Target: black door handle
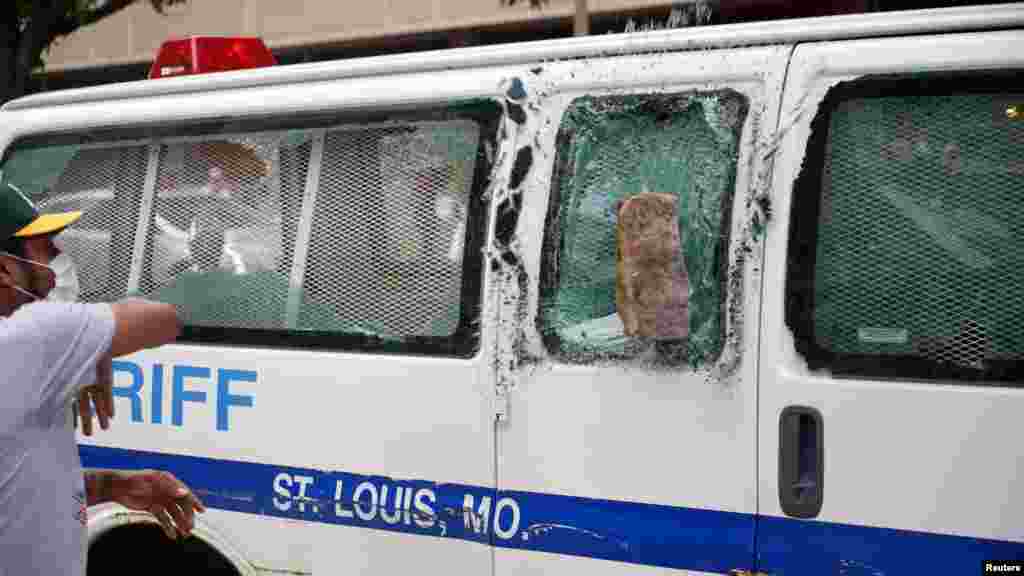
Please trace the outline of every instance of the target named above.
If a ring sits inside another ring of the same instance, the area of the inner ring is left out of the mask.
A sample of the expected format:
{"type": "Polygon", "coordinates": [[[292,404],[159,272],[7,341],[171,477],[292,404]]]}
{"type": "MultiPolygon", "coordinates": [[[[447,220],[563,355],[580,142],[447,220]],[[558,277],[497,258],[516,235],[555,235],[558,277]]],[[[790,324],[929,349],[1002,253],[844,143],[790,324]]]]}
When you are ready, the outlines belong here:
{"type": "Polygon", "coordinates": [[[823,500],[824,459],[823,444],[823,424],[821,414],[814,408],[802,406],[790,406],[783,409],[780,417],[779,478],[779,492],[780,504],[783,512],[789,516],[801,518],[813,518],[819,514],[823,500]]]}

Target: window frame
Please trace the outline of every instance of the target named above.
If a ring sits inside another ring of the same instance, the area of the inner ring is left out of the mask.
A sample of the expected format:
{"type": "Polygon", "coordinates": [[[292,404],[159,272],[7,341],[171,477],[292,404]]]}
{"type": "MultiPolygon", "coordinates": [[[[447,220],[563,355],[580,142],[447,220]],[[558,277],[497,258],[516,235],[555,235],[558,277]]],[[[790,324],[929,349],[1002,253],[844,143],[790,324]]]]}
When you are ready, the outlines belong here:
{"type": "Polygon", "coordinates": [[[846,354],[833,352],[818,345],[814,326],[815,274],[817,259],[817,243],[826,150],[828,146],[832,115],[842,103],[855,99],[909,96],[944,96],[978,94],[1003,94],[1020,90],[1024,82],[1024,70],[1012,69],[884,74],[868,75],[836,84],[828,90],[812,120],[802,165],[793,184],[785,270],[784,303],[785,325],[792,331],[796,350],[811,371],[826,370],[833,376],[845,378],[873,378],[889,380],[926,380],[930,383],[945,381],[954,384],[968,383],[976,385],[986,382],[1024,382],[1024,363],[1019,360],[993,361],[991,370],[981,370],[950,364],[940,364],[923,357],[907,355],[846,354]]]}
{"type": "MultiPolygon", "coordinates": [[[[60,145],[88,145],[93,143],[161,146],[167,143],[211,136],[223,137],[273,133],[291,130],[328,130],[335,126],[374,125],[389,123],[439,121],[459,119],[475,121],[480,130],[469,197],[463,250],[459,324],[454,334],[446,337],[410,336],[399,339],[327,331],[271,330],[229,327],[185,326],[177,342],[186,344],[305,349],[342,352],[354,352],[470,358],[478,353],[480,345],[480,319],[483,302],[484,249],[490,204],[486,191],[495,159],[487,151],[498,145],[502,107],[493,99],[479,98],[458,101],[448,104],[384,110],[339,111],[281,116],[256,116],[199,120],[186,123],[160,123],[119,127],[104,127],[82,131],[38,133],[19,138],[7,147],[0,161],[1,167],[16,150],[33,147],[50,147],[60,145]]],[[[291,262],[301,239],[299,234],[288,235],[282,231],[282,260],[291,262]]],[[[152,242],[148,237],[139,275],[147,274],[152,242]]],[[[132,264],[122,259],[110,262],[127,276],[132,264]]],[[[142,195],[151,194],[152,190],[145,190],[133,203],[137,217],[142,195]]],[[[140,231],[111,229],[111,236],[127,232],[134,235],[140,231]]],[[[300,227],[301,205],[300,201],[295,227],[300,227]]],[[[118,297],[123,297],[126,287],[121,287],[118,297]]],[[[135,225],[137,218],[130,218],[131,226],[135,225]]],[[[153,161],[159,162],[159,154],[155,154],[153,161]]]]}
{"type": "MultiPolygon", "coordinates": [[[[584,99],[599,99],[646,98],[665,100],[726,93],[741,98],[740,119],[736,128],[736,155],[731,185],[722,193],[719,244],[716,251],[719,285],[718,311],[719,319],[719,347],[713,356],[694,366],[688,362],[686,350],[680,350],[674,342],[654,342],[656,354],[650,365],[672,368],[688,367],[696,369],[713,365],[721,359],[728,346],[729,253],[733,230],[733,210],[745,147],[743,141],[751,115],[751,99],[748,94],[727,86],[715,89],[700,89],[666,92],[638,92],[586,95],[573,98],[566,106],[555,137],[555,155],[543,230],[538,287],[538,306],[554,300],[559,290],[560,262],[566,249],[560,214],[563,200],[559,187],[573,163],[572,148],[576,131],[567,128],[564,122],[567,113],[577,101],[584,99]]],[[[547,352],[560,361],[572,364],[584,364],[596,361],[631,361],[638,358],[638,354],[596,351],[590,350],[580,353],[567,351],[563,345],[563,339],[557,330],[549,330],[543,310],[537,310],[535,327],[547,352]]]]}

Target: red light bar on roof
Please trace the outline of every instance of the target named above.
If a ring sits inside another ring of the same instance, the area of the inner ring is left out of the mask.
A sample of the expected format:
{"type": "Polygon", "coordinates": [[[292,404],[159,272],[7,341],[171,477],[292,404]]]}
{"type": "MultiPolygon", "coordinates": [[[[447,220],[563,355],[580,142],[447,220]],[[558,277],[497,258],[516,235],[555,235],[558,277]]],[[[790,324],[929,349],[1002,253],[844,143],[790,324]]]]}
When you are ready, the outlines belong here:
{"type": "Polygon", "coordinates": [[[149,73],[150,79],[272,66],[277,63],[270,51],[259,38],[233,37],[191,37],[172,40],[163,43],[149,73]]]}

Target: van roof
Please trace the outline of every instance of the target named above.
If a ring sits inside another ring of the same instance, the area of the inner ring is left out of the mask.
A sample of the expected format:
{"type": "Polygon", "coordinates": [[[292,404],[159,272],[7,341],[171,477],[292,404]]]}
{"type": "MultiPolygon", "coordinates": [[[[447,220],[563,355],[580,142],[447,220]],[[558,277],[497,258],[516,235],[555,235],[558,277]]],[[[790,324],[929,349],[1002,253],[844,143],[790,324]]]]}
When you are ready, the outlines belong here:
{"type": "Polygon", "coordinates": [[[1024,2],[1008,4],[847,15],[707,26],[636,33],[621,33],[522,43],[440,50],[264,68],[243,71],[139,81],[35,94],[10,101],[0,109],[10,111],[89,102],[204,92],[216,90],[278,85],[414,72],[424,72],[539,63],[550,61],[655,52],[662,52],[915,34],[928,34],[1018,28],[1024,26],[1024,2]]]}

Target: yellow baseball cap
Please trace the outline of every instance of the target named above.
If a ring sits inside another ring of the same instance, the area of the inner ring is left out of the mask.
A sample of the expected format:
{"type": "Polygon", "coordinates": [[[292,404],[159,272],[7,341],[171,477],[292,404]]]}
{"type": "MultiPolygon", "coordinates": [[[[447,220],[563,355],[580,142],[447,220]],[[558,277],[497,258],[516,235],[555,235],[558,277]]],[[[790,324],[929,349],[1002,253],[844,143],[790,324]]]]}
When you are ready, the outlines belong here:
{"type": "Polygon", "coordinates": [[[10,183],[0,182],[0,238],[22,237],[29,237],[51,233],[58,232],[79,219],[83,212],[77,211],[60,213],[40,214],[34,205],[20,190],[10,183]]]}

